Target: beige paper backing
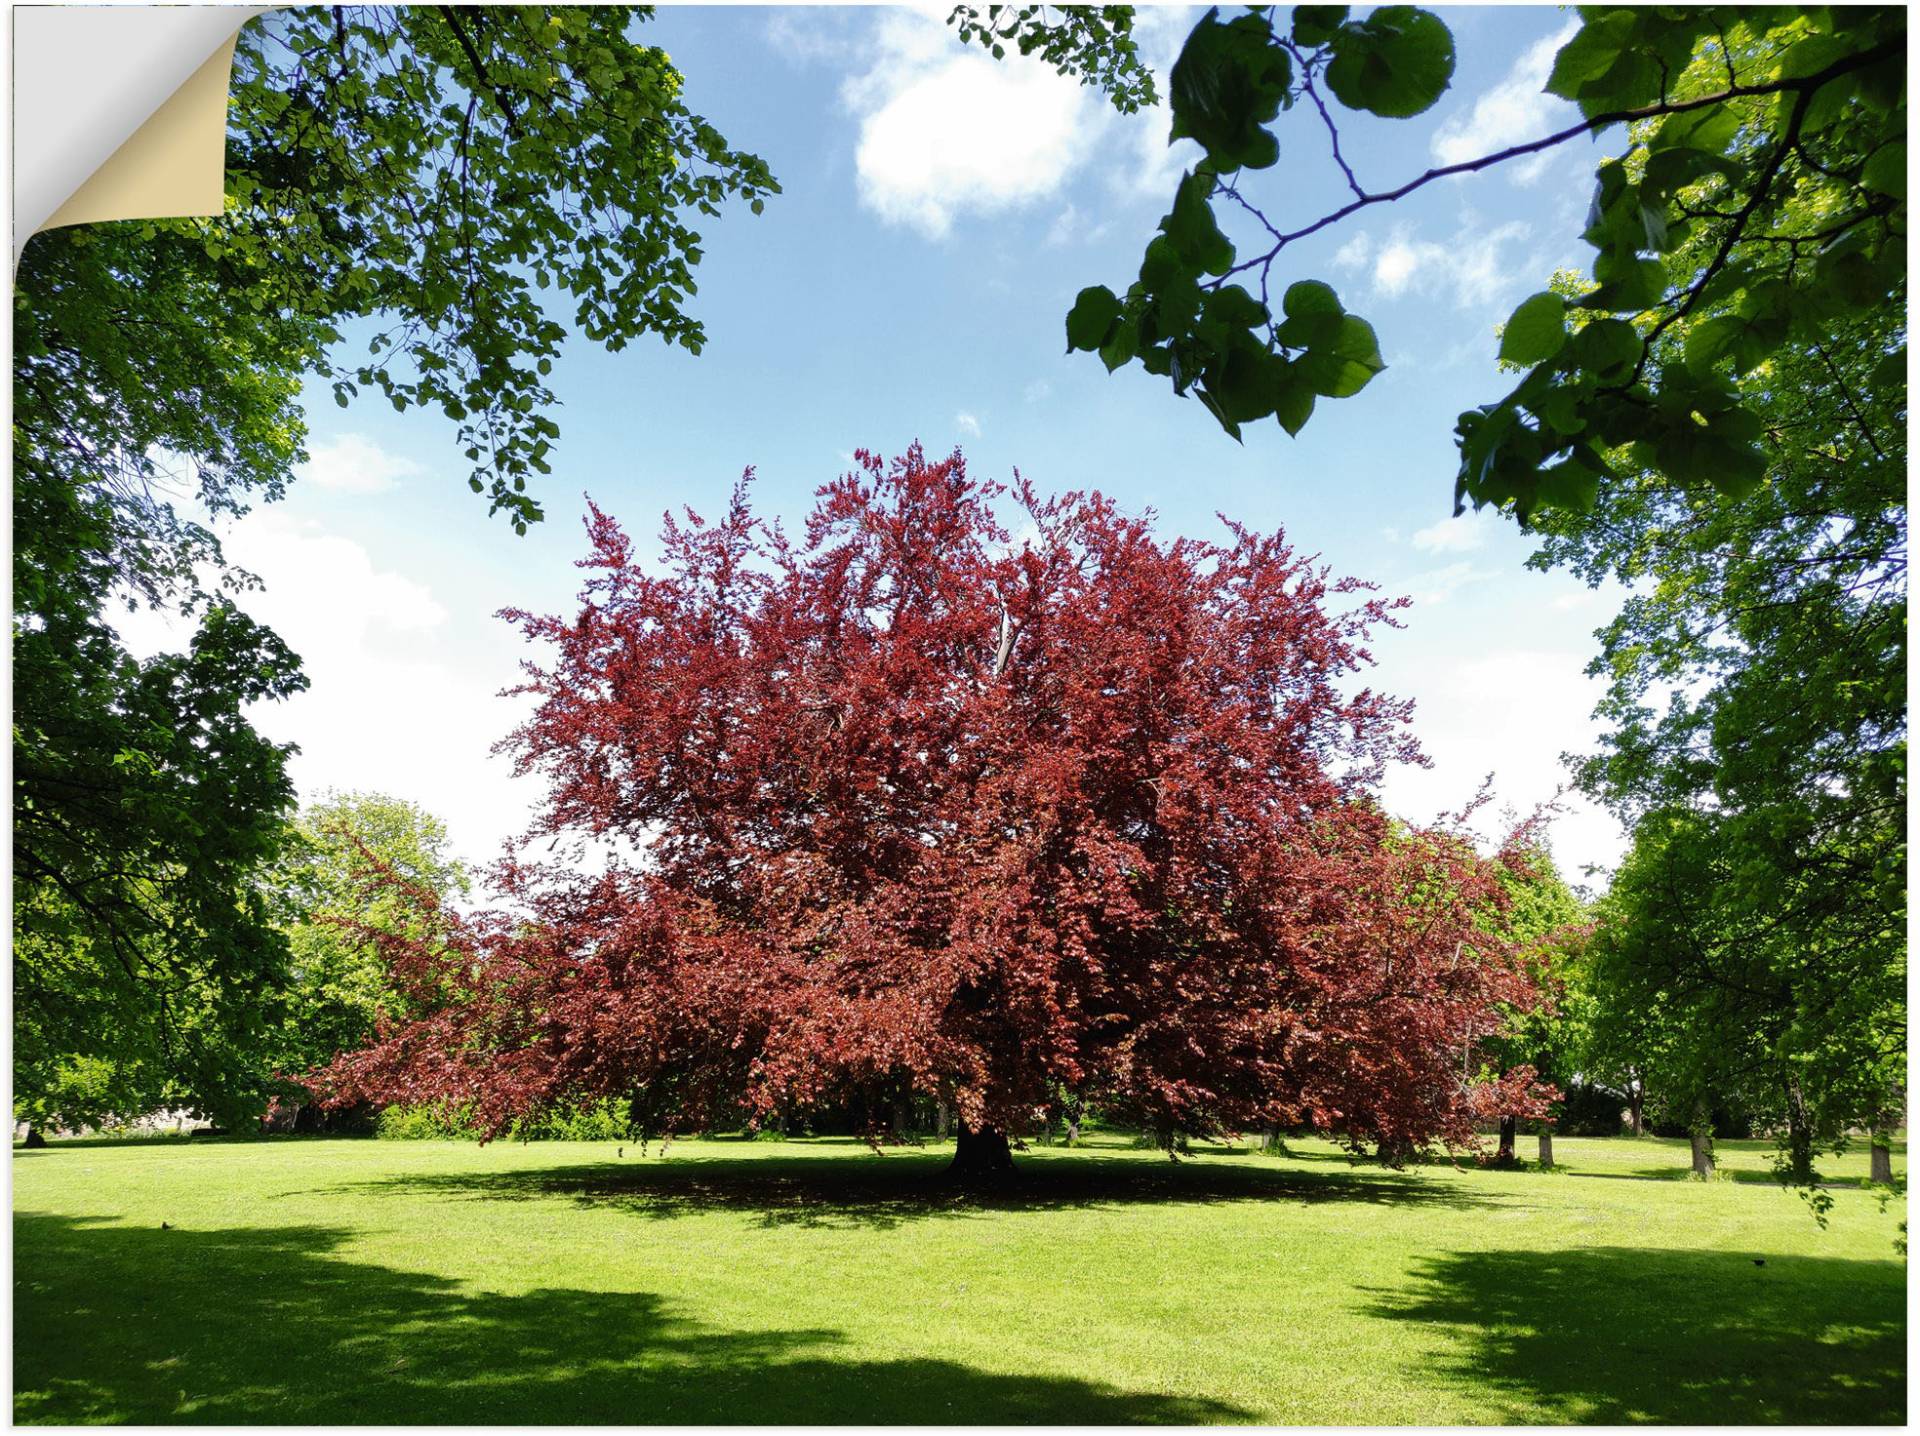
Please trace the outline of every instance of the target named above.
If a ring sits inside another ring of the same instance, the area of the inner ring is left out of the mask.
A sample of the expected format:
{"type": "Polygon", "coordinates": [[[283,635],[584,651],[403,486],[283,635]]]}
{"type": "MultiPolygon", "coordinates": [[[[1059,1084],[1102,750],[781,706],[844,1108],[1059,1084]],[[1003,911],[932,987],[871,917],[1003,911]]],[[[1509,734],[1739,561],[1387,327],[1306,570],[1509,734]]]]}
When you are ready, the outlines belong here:
{"type": "Polygon", "coordinates": [[[226,118],[236,32],[40,227],[46,229],[98,221],[214,215],[224,208],[226,118]]]}

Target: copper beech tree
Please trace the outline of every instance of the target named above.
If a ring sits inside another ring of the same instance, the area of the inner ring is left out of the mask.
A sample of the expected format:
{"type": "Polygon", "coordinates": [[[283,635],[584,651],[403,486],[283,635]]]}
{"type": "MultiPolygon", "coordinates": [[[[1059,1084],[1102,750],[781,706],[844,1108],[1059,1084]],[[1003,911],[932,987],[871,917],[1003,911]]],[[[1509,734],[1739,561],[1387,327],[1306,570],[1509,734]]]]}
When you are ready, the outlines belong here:
{"type": "Polygon", "coordinates": [[[1529,982],[1500,933],[1503,886],[1463,836],[1395,824],[1372,796],[1386,763],[1417,759],[1407,704],[1356,686],[1368,633],[1400,607],[1267,537],[1229,524],[1226,542],[1166,541],[1097,493],[1050,497],[970,479],[960,455],[930,463],[917,446],[891,465],[863,451],[856,470],[823,488],[800,540],[752,517],[744,479],[721,521],[666,521],[662,571],[649,572],[614,519],[592,508],[584,601],[575,618],[506,614],[546,656],[526,669],[536,711],[505,745],[549,793],[529,835],[562,858],[504,863],[498,876],[511,914],[439,914],[430,931],[383,938],[410,1015],[319,1077],[335,1098],[468,1104],[488,1132],[551,1104],[619,1095],[654,1132],[768,1118],[853,1094],[936,1096],[959,1117],[958,1173],[1005,1171],[1009,1142],[1063,1089],[1130,1115],[1165,1139],[1303,1122],[1395,1152],[1432,1139],[1465,1145],[1488,1110],[1539,1110],[1530,1071],[1490,1072],[1483,1047],[1504,1012],[1530,1004],[1529,982]],[[1017,543],[995,520],[995,500],[1016,503],[1024,521],[1017,543]]]}

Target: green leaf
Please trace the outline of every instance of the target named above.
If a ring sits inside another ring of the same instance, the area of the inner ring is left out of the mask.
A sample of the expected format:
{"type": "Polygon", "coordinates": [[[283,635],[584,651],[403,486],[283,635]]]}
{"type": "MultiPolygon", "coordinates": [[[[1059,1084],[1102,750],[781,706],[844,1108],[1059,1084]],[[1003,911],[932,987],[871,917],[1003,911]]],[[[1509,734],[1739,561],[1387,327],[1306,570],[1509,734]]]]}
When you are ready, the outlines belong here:
{"type": "Polygon", "coordinates": [[[1906,148],[1904,141],[1895,141],[1882,146],[1868,160],[1861,173],[1861,184],[1868,189],[1900,199],[1905,200],[1907,177],[1906,148]]]}
{"type": "Polygon", "coordinates": [[[1170,75],[1171,140],[1189,136],[1201,144],[1220,171],[1267,167],[1278,158],[1277,140],[1263,127],[1278,115],[1292,79],[1291,60],[1275,43],[1268,21],[1259,14],[1242,15],[1226,25],[1218,21],[1218,8],[1210,10],[1192,30],[1170,75]]]}
{"type": "Polygon", "coordinates": [[[1290,436],[1296,437],[1309,420],[1315,407],[1316,397],[1313,387],[1298,371],[1298,364],[1288,364],[1275,396],[1274,409],[1280,423],[1290,436]]]}
{"type": "Polygon", "coordinates": [[[1640,336],[1631,324],[1620,319],[1605,318],[1588,323],[1572,337],[1570,357],[1578,367],[1592,373],[1603,382],[1612,379],[1639,362],[1643,346],[1640,336]]]}
{"type": "Polygon", "coordinates": [[[1570,458],[1539,471],[1536,493],[1541,503],[1582,513],[1591,513],[1597,500],[1600,475],[1576,459],[1570,458]]]}
{"type": "Polygon", "coordinates": [[[1617,11],[1589,19],[1557,53],[1545,88],[1546,92],[1567,100],[1577,100],[1584,85],[1605,75],[1615,64],[1632,27],[1631,13],[1617,11]]]}
{"type": "Polygon", "coordinates": [[[1209,201],[1214,181],[1210,172],[1185,174],[1178,188],[1173,211],[1162,220],[1161,228],[1186,261],[1209,274],[1224,275],[1232,268],[1234,248],[1219,228],[1209,201]]]}
{"type": "Polygon", "coordinates": [[[1330,39],[1333,56],[1325,71],[1326,86],[1346,107],[1389,118],[1406,118],[1425,112],[1449,89],[1455,66],[1454,40],[1446,24],[1432,12],[1410,6],[1388,6],[1375,10],[1361,22],[1344,24],[1330,39]]]}
{"type": "Polygon", "coordinates": [[[1230,330],[1246,330],[1266,322],[1269,316],[1265,307],[1240,285],[1227,284],[1209,292],[1203,306],[1208,318],[1230,330]]]}
{"type": "Polygon", "coordinates": [[[1565,303],[1559,295],[1544,291],[1523,300],[1509,318],[1504,329],[1498,357],[1507,363],[1527,368],[1556,356],[1566,342],[1565,303]]]}
{"type": "Polygon", "coordinates": [[[1135,357],[1139,343],[1138,325],[1123,312],[1117,323],[1113,325],[1108,338],[1099,346],[1098,353],[1108,372],[1112,373],[1135,357]]]}
{"type": "Polygon", "coordinates": [[[1120,312],[1120,301],[1106,286],[1089,286],[1080,292],[1066,320],[1068,350],[1093,350],[1100,347],[1120,312]]]}
{"type": "Polygon", "coordinates": [[[1283,295],[1282,310],[1290,319],[1319,314],[1341,315],[1344,311],[1336,293],[1329,285],[1317,280],[1301,280],[1290,285],[1283,295]]]}
{"type": "Polygon", "coordinates": [[[1294,6],[1292,13],[1292,38],[1295,43],[1304,48],[1316,48],[1327,43],[1346,20],[1350,6],[1294,6]]]}
{"type": "Polygon", "coordinates": [[[1358,393],[1384,368],[1373,329],[1365,320],[1350,315],[1341,318],[1337,335],[1328,345],[1311,349],[1296,362],[1295,370],[1314,393],[1327,398],[1346,398],[1358,393]]]}

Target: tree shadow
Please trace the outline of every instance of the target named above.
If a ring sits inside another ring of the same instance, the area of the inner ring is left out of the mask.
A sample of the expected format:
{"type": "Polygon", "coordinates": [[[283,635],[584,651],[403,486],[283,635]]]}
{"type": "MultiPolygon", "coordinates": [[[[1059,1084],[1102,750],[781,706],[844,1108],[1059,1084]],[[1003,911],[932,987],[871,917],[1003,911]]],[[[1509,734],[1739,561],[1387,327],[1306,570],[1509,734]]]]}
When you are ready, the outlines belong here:
{"type": "Polygon", "coordinates": [[[1294,1201],[1514,1208],[1514,1201],[1491,1201],[1451,1185],[1390,1172],[1292,1171],[1242,1163],[1174,1162],[1060,1154],[1024,1159],[1014,1177],[1002,1184],[972,1189],[944,1180],[945,1153],[896,1152],[886,1155],[770,1156],[744,1160],[648,1157],[527,1170],[404,1174],[324,1189],[325,1195],[397,1194],[494,1201],[570,1199],[583,1206],[610,1206],[652,1219],[669,1219],[712,1209],[755,1214],[763,1226],[864,1226],[889,1229],[914,1220],[1045,1209],[1122,1207],[1136,1204],[1294,1201]]]}
{"type": "Polygon", "coordinates": [[[1421,1261],[1411,1291],[1375,1292],[1369,1315],[1445,1327],[1453,1340],[1438,1361],[1441,1369],[1489,1396],[1488,1421],[1699,1424],[1900,1424],[1906,1407],[1905,1263],[1733,1252],[1599,1247],[1556,1251],[1476,1251],[1447,1253],[1421,1261]]]}
{"type": "Polygon", "coordinates": [[[1250,1412],[1207,1399],[1136,1393],[1071,1378],[1003,1375],[935,1359],[870,1360],[839,1355],[841,1336],[828,1330],[729,1331],[701,1325],[647,1293],[543,1289],[516,1296],[472,1290],[444,1278],[347,1260],[335,1254],[350,1232],[320,1227],[196,1231],[110,1225],[98,1219],[22,1213],[15,1218],[15,1420],[21,1422],[188,1422],[209,1424],[476,1423],[878,1423],[1200,1423],[1250,1419],[1250,1412]]]}

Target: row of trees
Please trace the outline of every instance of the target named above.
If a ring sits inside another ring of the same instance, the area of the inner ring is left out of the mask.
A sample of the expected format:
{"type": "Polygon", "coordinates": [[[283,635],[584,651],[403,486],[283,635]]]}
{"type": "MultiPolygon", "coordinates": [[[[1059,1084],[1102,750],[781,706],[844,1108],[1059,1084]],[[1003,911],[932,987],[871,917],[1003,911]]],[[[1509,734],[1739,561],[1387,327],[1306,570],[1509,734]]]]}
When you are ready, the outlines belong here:
{"type": "MultiPolygon", "coordinates": [[[[1514,312],[1499,351],[1524,376],[1508,396],[1461,417],[1459,496],[1513,513],[1542,536],[1536,559],[1633,592],[1601,643],[1611,737],[1578,775],[1636,837],[1580,960],[1581,984],[1547,1016],[1519,921],[1518,854],[1488,863],[1455,834],[1396,828],[1368,797],[1373,768],[1407,752],[1392,702],[1339,688],[1388,606],[1340,596],[1277,539],[1237,533],[1221,548],[1158,540],[1098,498],[1020,496],[1043,539],[1019,558],[1000,547],[965,471],[912,456],[831,485],[802,545],[757,529],[745,508],[670,536],[676,576],[647,579],[609,520],[593,526],[606,584],[577,620],[524,620],[557,654],[520,752],[554,784],[546,825],[650,841],[650,861],[591,879],[509,867],[516,917],[472,921],[413,902],[381,969],[395,1017],[500,1060],[488,1113],[624,1083],[665,1114],[810,1101],[838,1073],[904,1073],[952,1095],[974,1133],[1003,1133],[1050,1082],[1094,1090],[1168,1132],[1305,1117],[1393,1143],[1540,1101],[1520,1071],[1612,1078],[1690,1115],[1738,1104],[1779,1121],[1792,1174],[1852,1126],[1886,1127],[1904,1101],[1905,13],[1893,10],[1586,10],[1549,83],[1583,122],[1384,189],[1346,170],[1352,202],[1292,232],[1266,222],[1250,186],[1291,124],[1340,140],[1336,108],[1392,122],[1430,107],[1452,80],[1454,40],[1441,18],[1412,8],[1304,7],[1199,24],[1171,78],[1173,128],[1204,147],[1128,292],[1083,293],[1067,323],[1069,344],[1170,376],[1231,430],[1271,413],[1296,430],[1318,399],[1353,396],[1384,363],[1375,331],[1318,281],[1274,273],[1289,246],[1430,183],[1594,133],[1626,138],[1595,176],[1592,275],[1562,275],[1514,312]],[[679,705],[658,717],[604,684],[614,662],[679,705]],[[458,1002],[452,951],[498,975],[458,1002]],[[830,956],[854,944],[906,986],[830,956]],[[638,994],[671,977],[672,1020],[638,994]]],[[[439,409],[460,426],[475,488],[523,529],[556,432],[543,377],[566,333],[535,291],[567,294],[577,330],[614,348],[650,332],[697,352],[691,220],[735,197],[756,210],[778,187],[680,103],[680,77],[621,9],[360,10],[280,10],[249,25],[237,55],[225,214],[210,220],[88,226],[36,236],[23,255],[15,314],[15,1091],[30,1112],[89,1082],[119,1107],[172,1091],[233,1118],[355,1026],[308,1011],[317,1047],[282,1049],[298,929],[282,900],[292,786],[242,709],[304,687],[296,655],[234,607],[215,537],[173,508],[189,492],[214,516],[279,496],[302,452],[302,377],[439,409]],[[135,663],[112,632],[116,602],[171,605],[200,617],[189,652],[135,663]],[[365,358],[344,358],[342,329],[377,319],[365,358]]],[[[1155,97],[1122,9],[959,8],[962,38],[1041,55],[1134,109],[1155,97]]],[[[456,1079],[388,1040],[335,1078],[431,1095],[456,1079]]]]}

